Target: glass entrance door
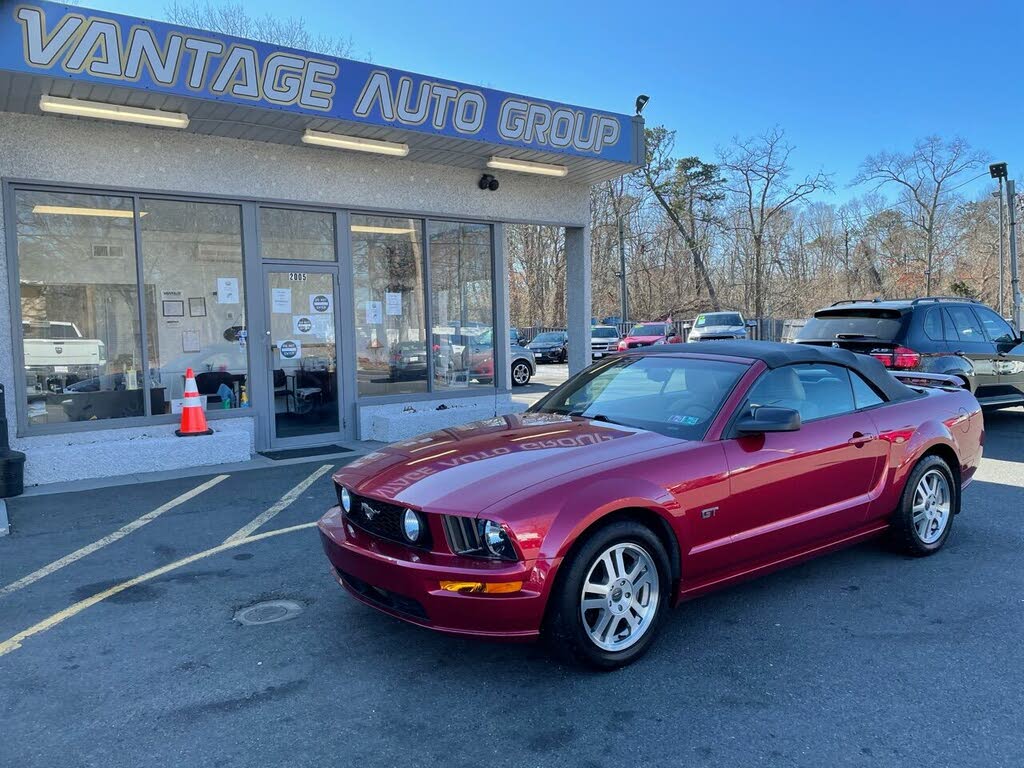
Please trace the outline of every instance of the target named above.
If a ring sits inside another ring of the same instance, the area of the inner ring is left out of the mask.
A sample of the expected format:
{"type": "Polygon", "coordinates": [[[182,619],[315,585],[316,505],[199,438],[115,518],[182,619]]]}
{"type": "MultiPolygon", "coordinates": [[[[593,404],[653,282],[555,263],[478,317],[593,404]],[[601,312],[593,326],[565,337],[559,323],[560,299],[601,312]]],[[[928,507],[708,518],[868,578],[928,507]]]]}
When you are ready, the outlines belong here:
{"type": "Polygon", "coordinates": [[[336,288],[335,269],[289,268],[266,266],[264,283],[267,291],[270,386],[272,399],[272,440],[273,444],[308,443],[328,440],[340,432],[338,374],[337,370],[338,352],[336,325],[336,288]]]}

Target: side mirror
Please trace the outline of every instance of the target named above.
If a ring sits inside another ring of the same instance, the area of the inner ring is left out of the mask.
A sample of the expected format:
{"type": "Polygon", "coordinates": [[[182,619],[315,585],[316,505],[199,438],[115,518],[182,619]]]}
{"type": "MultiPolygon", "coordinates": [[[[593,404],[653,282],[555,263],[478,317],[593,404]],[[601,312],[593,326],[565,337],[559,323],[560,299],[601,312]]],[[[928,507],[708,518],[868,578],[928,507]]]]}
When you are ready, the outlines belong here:
{"type": "Polygon", "coordinates": [[[674,335],[667,338],[667,343],[671,344],[682,343],[682,339],[679,335],[674,335]]]}
{"type": "Polygon", "coordinates": [[[801,418],[799,412],[789,408],[769,406],[762,406],[755,409],[752,414],[743,417],[736,423],[736,431],[741,435],[748,435],[775,432],[790,432],[799,430],[801,426],[801,418]]]}

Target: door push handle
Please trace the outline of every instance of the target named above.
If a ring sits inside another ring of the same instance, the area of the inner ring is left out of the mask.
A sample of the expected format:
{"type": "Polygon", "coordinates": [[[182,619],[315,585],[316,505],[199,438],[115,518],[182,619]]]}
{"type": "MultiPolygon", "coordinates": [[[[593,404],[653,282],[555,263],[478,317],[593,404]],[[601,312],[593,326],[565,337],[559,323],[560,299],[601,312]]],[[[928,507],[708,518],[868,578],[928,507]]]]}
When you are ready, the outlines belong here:
{"type": "Polygon", "coordinates": [[[847,442],[852,445],[859,447],[873,440],[877,439],[877,435],[870,434],[866,434],[859,432],[855,432],[847,442]]]}

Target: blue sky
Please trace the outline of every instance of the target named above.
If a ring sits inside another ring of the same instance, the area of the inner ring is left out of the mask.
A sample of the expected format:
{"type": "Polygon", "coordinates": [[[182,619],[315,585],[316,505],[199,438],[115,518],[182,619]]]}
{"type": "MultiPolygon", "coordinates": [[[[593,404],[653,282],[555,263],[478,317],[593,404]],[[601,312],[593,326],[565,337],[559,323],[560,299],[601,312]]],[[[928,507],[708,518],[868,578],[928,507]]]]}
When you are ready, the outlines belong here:
{"type": "MultiPolygon", "coordinates": [[[[747,0],[707,2],[654,0],[644,3],[523,0],[505,5],[449,0],[440,3],[388,2],[333,3],[320,0],[246,0],[252,11],[303,16],[310,26],[351,38],[379,64],[590,107],[629,112],[638,92],[652,96],[645,114],[649,125],[663,124],[677,131],[677,150],[707,159],[734,135],[747,136],[781,124],[796,149],[793,160],[799,174],[823,169],[835,173],[838,200],[853,193],[847,186],[864,155],[883,149],[908,149],[916,138],[935,133],[945,137],[959,134],[997,159],[1007,161],[1014,176],[1024,179],[1024,3],[1019,0],[838,0],[762,2],[747,0]]],[[[82,5],[153,18],[163,18],[164,0],[85,0],[82,5]]],[[[981,180],[963,191],[980,193],[990,182],[981,180]]]]}

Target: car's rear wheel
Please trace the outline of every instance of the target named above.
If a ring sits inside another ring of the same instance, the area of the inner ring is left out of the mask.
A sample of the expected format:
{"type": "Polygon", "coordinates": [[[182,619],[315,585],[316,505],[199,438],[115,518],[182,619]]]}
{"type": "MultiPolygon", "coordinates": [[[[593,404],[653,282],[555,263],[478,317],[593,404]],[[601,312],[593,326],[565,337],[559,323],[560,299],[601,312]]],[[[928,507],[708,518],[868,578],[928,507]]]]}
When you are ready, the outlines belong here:
{"type": "Polygon", "coordinates": [[[513,386],[524,386],[529,383],[532,373],[530,366],[525,362],[520,360],[513,363],[511,370],[511,378],[513,386]]]}
{"type": "Polygon", "coordinates": [[[667,554],[658,537],[647,527],[632,521],[618,521],[596,530],[562,566],[563,570],[553,592],[544,633],[550,648],[563,659],[603,669],[614,669],[631,663],[645,653],[654,639],[661,620],[666,611],[671,587],[667,554]]]}
{"type": "Polygon", "coordinates": [[[915,556],[927,556],[940,550],[950,536],[958,499],[952,473],[946,462],[940,456],[930,455],[921,460],[911,473],[901,498],[900,506],[893,519],[893,528],[898,542],[905,551],[915,556]]]}

